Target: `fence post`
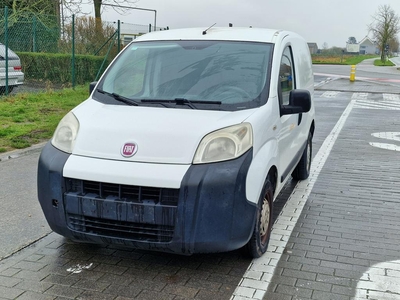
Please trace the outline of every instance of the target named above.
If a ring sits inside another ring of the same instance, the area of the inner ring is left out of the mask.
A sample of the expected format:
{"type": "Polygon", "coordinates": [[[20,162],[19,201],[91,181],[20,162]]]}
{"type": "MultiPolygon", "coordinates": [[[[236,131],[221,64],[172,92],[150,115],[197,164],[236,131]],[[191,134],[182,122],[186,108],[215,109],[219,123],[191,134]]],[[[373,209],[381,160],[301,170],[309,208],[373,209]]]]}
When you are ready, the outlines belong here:
{"type": "Polygon", "coordinates": [[[117,41],[117,49],[118,53],[120,52],[121,48],[121,37],[120,32],[121,34],[120,25],[120,20],[118,20],[117,25],[117,32],[118,36],[117,41]]]}
{"type": "Polygon", "coordinates": [[[37,52],[37,46],[36,48],[37,38],[37,27],[36,18],[34,15],[32,20],[33,30],[33,52],[37,52]]]}
{"type": "Polygon", "coordinates": [[[9,65],[8,60],[8,20],[8,8],[6,5],[4,8],[5,23],[4,27],[5,33],[5,38],[4,36],[5,42],[5,70],[6,74],[5,83],[5,95],[8,95],[9,89],[8,83],[9,79],[8,65],[9,65]]]}
{"type": "Polygon", "coordinates": [[[72,77],[72,87],[75,88],[75,80],[76,82],[75,73],[75,14],[73,14],[72,17],[72,63],[71,67],[72,77]]]}
{"type": "Polygon", "coordinates": [[[149,32],[153,31],[152,30],[152,26],[153,25],[149,24],[149,32]]]}

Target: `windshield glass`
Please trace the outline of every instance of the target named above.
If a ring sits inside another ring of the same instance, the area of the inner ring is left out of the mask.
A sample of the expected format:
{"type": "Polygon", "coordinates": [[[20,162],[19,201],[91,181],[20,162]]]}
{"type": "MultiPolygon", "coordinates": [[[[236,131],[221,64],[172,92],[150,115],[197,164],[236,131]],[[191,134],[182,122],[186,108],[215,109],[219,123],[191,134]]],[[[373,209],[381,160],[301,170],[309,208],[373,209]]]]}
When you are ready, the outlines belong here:
{"type": "Polygon", "coordinates": [[[99,89],[107,93],[112,93],[148,104],[169,100],[184,99],[194,103],[201,103],[200,107],[218,103],[226,109],[234,110],[255,107],[262,105],[261,95],[266,87],[272,45],[264,43],[218,41],[158,41],[154,42],[139,42],[130,44],[106,74],[99,85],[99,89]]]}

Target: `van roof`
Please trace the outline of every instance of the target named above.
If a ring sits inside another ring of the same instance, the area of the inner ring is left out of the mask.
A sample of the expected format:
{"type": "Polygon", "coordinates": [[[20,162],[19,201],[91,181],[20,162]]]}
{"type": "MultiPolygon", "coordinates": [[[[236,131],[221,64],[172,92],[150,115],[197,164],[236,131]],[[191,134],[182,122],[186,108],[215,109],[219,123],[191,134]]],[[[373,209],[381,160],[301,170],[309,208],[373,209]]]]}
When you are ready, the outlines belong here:
{"type": "Polygon", "coordinates": [[[170,40],[219,40],[242,41],[264,42],[275,43],[276,37],[287,32],[281,30],[257,28],[233,27],[212,27],[209,29],[205,28],[194,28],[178,29],[159,31],[146,34],[135,40],[138,41],[170,40]],[[206,30],[206,34],[202,33],[206,30]]]}

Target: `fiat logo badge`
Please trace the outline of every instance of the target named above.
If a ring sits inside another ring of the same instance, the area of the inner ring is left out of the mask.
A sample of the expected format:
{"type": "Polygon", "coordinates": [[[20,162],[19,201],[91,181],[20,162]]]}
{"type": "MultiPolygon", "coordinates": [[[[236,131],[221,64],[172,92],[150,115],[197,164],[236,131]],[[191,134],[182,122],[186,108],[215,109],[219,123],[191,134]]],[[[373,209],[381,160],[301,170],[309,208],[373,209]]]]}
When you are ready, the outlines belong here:
{"type": "Polygon", "coordinates": [[[136,144],[137,143],[129,142],[127,143],[125,143],[121,149],[121,152],[122,156],[127,157],[131,157],[136,153],[138,148],[136,144]]]}

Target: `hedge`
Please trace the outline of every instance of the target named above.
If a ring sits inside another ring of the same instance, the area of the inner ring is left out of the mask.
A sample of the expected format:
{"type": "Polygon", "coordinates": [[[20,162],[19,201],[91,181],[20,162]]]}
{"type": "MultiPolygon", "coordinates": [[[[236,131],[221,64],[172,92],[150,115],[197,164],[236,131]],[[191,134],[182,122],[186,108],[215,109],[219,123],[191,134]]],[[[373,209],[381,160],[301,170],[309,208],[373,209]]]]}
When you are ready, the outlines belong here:
{"type": "MultiPolygon", "coordinates": [[[[25,80],[30,81],[50,82],[56,84],[65,84],[72,83],[72,58],[70,54],[37,53],[33,52],[16,52],[20,58],[23,71],[25,75],[25,80]]],[[[97,74],[103,62],[104,57],[89,55],[75,55],[75,79],[76,84],[84,84],[95,80],[97,74]]],[[[103,72],[108,63],[106,62],[103,67],[103,72]]]]}

